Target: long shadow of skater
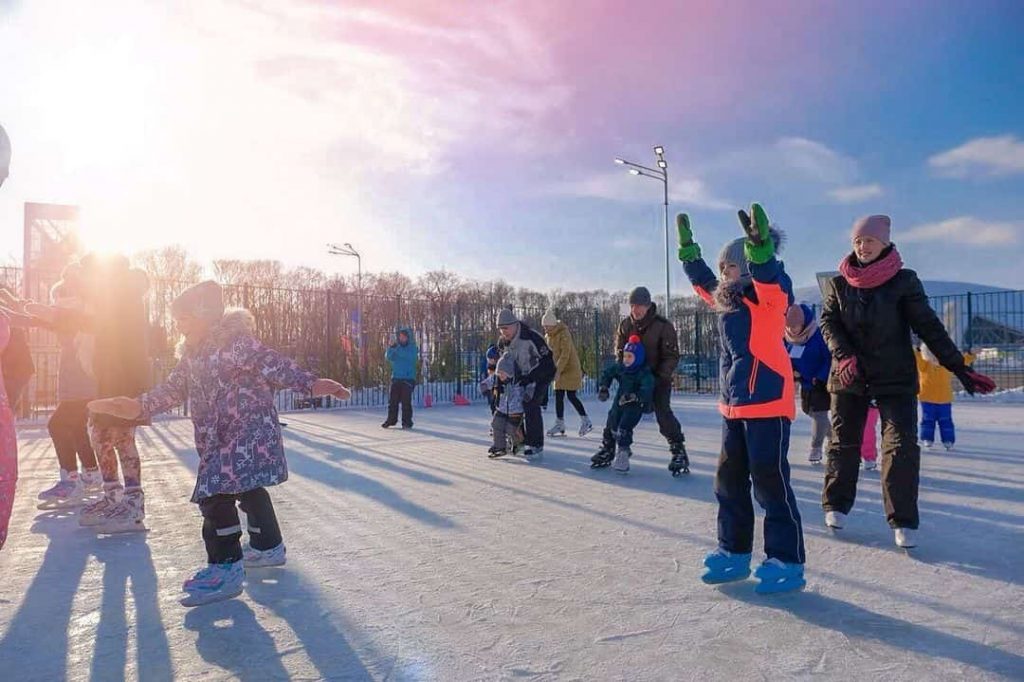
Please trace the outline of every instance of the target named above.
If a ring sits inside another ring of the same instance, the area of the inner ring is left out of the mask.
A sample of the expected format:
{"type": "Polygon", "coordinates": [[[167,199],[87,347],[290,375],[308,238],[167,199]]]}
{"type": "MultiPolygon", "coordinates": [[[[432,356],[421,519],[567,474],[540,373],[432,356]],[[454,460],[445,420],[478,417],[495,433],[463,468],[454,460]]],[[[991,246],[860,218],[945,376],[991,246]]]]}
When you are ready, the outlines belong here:
{"type": "MultiPolygon", "coordinates": [[[[424,471],[402,466],[381,457],[375,457],[365,454],[376,450],[368,448],[354,448],[344,447],[335,441],[331,441],[311,433],[293,431],[288,434],[286,441],[296,441],[307,446],[312,449],[324,451],[326,456],[330,461],[337,462],[352,460],[401,475],[420,482],[436,485],[452,485],[448,479],[441,478],[424,471]]],[[[294,450],[286,449],[289,457],[294,450]]]]}
{"type": "Polygon", "coordinates": [[[895,648],[911,651],[928,657],[949,659],[980,670],[1018,679],[1024,669],[1024,657],[926,627],[873,612],[851,603],[810,592],[764,598],[754,594],[749,583],[722,586],[721,591],[736,599],[763,608],[771,608],[790,613],[808,623],[824,629],[838,632],[848,637],[877,641],[895,648]]]}
{"type": "Polygon", "coordinates": [[[395,490],[373,479],[352,472],[333,464],[304,454],[293,449],[287,455],[290,471],[304,477],[346,492],[369,498],[413,519],[438,528],[456,528],[457,524],[431,510],[421,506],[405,498],[395,490]]]}
{"type": "Polygon", "coordinates": [[[242,681],[289,680],[289,675],[281,661],[282,653],[278,651],[272,638],[258,622],[254,613],[246,603],[238,599],[232,599],[191,609],[184,619],[184,627],[198,634],[196,648],[203,660],[232,674],[242,681]]]}
{"type": "MultiPolygon", "coordinates": [[[[301,575],[287,570],[274,571],[252,571],[247,580],[246,592],[251,599],[269,609],[278,617],[286,621],[301,643],[306,654],[318,671],[322,679],[337,680],[369,680],[373,677],[343,634],[334,623],[320,592],[310,587],[301,575]]],[[[374,655],[377,664],[386,669],[393,669],[394,662],[385,661],[374,655]]],[[[375,670],[379,678],[387,670],[375,670]]]]}
{"type": "Polygon", "coordinates": [[[13,680],[35,679],[46,680],[58,680],[67,678],[68,638],[73,602],[91,554],[92,535],[79,533],[74,515],[67,512],[49,512],[38,515],[31,529],[33,533],[40,533],[49,537],[49,543],[37,572],[30,585],[0,644],[1,678],[13,680]],[[39,646],[46,646],[46,656],[37,655],[39,646]]]}
{"type": "Polygon", "coordinates": [[[99,537],[94,539],[94,555],[103,565],[103,593],[90,676],[95,680],[124,680],[126,676],[128,634],[130,629],[135,629],[137,674],[138,680],[173,680],[168,642],[158,603],[159,587],[149,548],[144,535],[134,535],[99,537]],[[128,618],[127,597],[129,582],[135,609],[135,617],[133,625],[128,618]]]}

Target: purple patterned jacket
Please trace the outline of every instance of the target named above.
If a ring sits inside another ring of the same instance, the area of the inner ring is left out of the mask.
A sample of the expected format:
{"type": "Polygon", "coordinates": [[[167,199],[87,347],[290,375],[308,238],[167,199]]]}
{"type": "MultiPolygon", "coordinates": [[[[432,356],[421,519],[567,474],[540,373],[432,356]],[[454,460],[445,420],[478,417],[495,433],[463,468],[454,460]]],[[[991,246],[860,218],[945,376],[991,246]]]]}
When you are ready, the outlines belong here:
{"type": "Polygon", "coordinates": [[[217,494],[237,494],[261,487],[275,485],[287,480],[288,474],[280,427],[273,397],[276,390],[286,388],[310,392],[316,376],[302,369],[292,360],[262,345],[253,335],[254,321],[249,311],[234,309],[226,312],[221,322],[195,347],[186,346],[179,362],[163,384],[140,396],[144,417],[148,418],[177,406],[189,399],[197,449],[200,459],[193,503],[217,494]]]}

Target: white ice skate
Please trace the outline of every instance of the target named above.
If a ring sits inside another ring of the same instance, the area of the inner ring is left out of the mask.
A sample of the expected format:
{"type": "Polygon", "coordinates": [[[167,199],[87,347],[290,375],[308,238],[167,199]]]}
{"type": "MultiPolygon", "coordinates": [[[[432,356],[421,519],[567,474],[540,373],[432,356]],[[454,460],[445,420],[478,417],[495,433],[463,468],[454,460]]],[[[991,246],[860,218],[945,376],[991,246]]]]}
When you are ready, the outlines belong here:
{"type": "Polygon", "coordinates": [[[954,449],[954,443],[948,442],[944,442],[943,445],[946,451],[951,453],[954,449]]]}
{"type": "Polygon", "coordinates": [[[621,474],[627,474],[630,468],[629,461],[631,454],[631,449],[627,446],[619,446],[611,465],[612,469],[621,474]]]}
{"type": "Polygon", "coordinates": [[[920,442],[920,444],[922,448],[927,449],[931,449],[934,445],[933,441],[929,441],[925,440],[920,442]]]}
{"type": "Polygon", "coordinates": [[[146,530],[144,523],[145,513],[143,492],[140,490],[125,493],[124,498],[105,514],[101,520],[93,526],[94,531],[100,534],[113,534],[120,533],[141,532],[146,530]]]}
{"type": "Polygon", "coordinates": [[[862,460],[862,469],[865,471],[873,471],[877,470],[877,460],[862,460]]]}
{"type": "Polygon", "coordinates": [[[61,478],[59,482],[50,488],[39,493],[38,498],[41,502],[37,505],[37,509],[46,510],[66,509],[81,506],[84,495],[84,491],[77,472],[68,472],[61,469],[61,478]]]}
{"type": "Polygon", "coordinates": [[[564,437],[566,434],[565,429],[565,425],[564,420],[560,419],[556,419],[554,424],[546,433],[547,436],[552,437],[564,437]]]}
{"type": "Polygon", "coordinates": [[[281,566],[286,563],[286,546],[282,543],[275,547],[265,550],[257,550],[248,545],[243,548],[244,564],[246,568],[257,568],[281,566]]]}
{"type": "Polygon", "coordinates": [[[579,437],[584,437],[593,430],[593,425],[589,417],[585,416],[582,418],[578,433],[579,437]]]}
{"type": "Polygon", "coordinates": [[[809,463],[814,464],[820,464],[822,460],[822,452],[821,448],[811,448],[808,455],[808,459],[809,463]]]}
{"type": "Polygon", "coordinates": [[[193,578],[185,582],[183,587],[187,595],[179,601],[183,606],[192,607],[224,600],[238,596],[242,591],[245,578],[244,562],[238,561],[233,563],[221,564],[210,564],[197,572],[193,578]]]}
{"type": "Polygon", "coordinates": [[[836,530],[841,529],[844,527],[846,519],[846,514],[834,511],[827,511],[825,515],[825,524],[828,528],[836,530]]]}
{"type": "Polygon", "coordinates": [[[103,522],[107,514],[114,509],[117,503],[114,491],[108,491],[98,500],[82,508],[79,514],[79,525],[83,527],[93,527],[103,522]]]}
{"type": "Polygon", "coordinates": [[[906,549],[917,547],[917,539],[916,541],[917,530],[906,528],[896,528],[894,531],[895,543],[898,547],[906,549]]]}

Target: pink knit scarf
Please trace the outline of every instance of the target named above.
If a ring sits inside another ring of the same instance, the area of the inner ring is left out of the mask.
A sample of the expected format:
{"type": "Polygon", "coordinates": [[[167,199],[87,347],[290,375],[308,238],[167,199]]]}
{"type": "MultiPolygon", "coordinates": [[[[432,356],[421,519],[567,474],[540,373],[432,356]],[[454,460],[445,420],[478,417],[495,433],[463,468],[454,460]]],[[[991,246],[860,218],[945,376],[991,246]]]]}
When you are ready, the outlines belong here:
{"type": "Polygon", "coordinates": [[[855,254],[851,254],[843,259],[839,265],[839,271],[850,285],[862,289],[871,289],[882,285],[894,277],[903,266],[903,260],[894,246],[887,255],[865,266],[857,266],[855,254]]]}

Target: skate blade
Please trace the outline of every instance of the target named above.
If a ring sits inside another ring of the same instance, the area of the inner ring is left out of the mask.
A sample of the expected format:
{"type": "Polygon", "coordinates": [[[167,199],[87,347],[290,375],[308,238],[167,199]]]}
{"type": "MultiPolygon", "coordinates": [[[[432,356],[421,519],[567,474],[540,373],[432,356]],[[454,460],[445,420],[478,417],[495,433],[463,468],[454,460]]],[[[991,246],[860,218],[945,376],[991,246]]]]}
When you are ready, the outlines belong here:
{"type": "Polygon", "coordinates": [[[802,590],[806,584],[806,580],[802,577],[798,578],[788,578],[775,581],[761,581],[755,588],[756,594],[774,594],[802,590]]]}
{"type": "Polygon", "coordinates": [[[115,535],[146,532],[150,530],[142,523],[126,526],[119,526],[110,528],[106,528],[98,526],[92,526],[91,529],[98,535],[115,535]]]}
{"type": "Polygon", "coordinates": [[[190,608],[222,601],[234,598],[242,594],[243,589],[240,585],[236,590],[212,593],[213,592],[201,592],[189,593],[178,601],[184,607],[190,608]]]}
{"type": "Polygon", "coordinates": [[[749,566],[746,570],[731,571],[724,573],[714,573],[709,571],[700,577],[703,583],[710,585],[723,584],[733,582],[737,582],[745,580],[750,576],[749,566]]]}
{"type": "Polygon", "coordinates": [[[287,559],[273,562],[263,562],[251,563],[243,560],[245,569],[257,569],[278,567],[286,565],[287,559]]]}

